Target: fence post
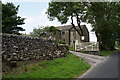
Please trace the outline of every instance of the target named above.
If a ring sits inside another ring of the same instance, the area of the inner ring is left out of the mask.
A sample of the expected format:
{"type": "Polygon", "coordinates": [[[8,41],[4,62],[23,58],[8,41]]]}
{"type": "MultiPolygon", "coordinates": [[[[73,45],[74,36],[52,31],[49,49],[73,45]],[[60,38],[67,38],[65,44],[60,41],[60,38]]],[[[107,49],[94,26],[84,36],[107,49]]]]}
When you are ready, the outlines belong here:
{"type": "Polygon", "coordinates": [[[92,41],[92,52],[93,50],[93,45],[94,43],[92,41]]]}
{"type": "Polygon", "coordinates": [[[77,50],[78,40],[75,40],[75,43],[74,48],[76,52],[77,50]]]}
{"type": "Polygon", "coordinates": [[[98,46],[97,48],[99,52],[99,50],[99,42],[97,42],[97,46],[98,46]]]}

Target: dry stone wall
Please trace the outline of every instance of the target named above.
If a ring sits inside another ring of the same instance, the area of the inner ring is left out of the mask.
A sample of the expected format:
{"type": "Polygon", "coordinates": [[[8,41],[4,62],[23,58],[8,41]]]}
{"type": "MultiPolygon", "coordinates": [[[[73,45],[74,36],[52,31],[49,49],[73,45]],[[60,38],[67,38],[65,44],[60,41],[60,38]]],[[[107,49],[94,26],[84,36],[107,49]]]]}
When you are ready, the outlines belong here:
{"type": "Polygon", "coordinates": [[[2,54],[3,70],[5,73],[6,69],[5,67],[13,67],[11,68],[17,67],[18,63],[18,62],[23,61],[23,62],[26,61],[30,62],[28,61],[32,60],[30,61],[35,60],[44,60],[51,59],[59,57],[61,57],[65,56],[65,55],[68,51],[68,47],[64,45],[58,45],[56,42],[56,41],[49,39],[49,40],[37,38],[28,37],[24,36],[13,35],[9,34],[4,34],[0,35],[1,37],[2,35],[2,54]]]}

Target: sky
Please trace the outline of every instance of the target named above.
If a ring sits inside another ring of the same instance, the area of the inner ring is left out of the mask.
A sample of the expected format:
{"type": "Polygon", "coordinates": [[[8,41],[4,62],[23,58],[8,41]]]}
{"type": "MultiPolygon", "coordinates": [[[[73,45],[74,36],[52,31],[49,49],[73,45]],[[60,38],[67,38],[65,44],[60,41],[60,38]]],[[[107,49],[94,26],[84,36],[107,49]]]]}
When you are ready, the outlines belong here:
{"type": "MultiPolygon", "coordinates": [[[[20,5],[18,13],[18,15],[22,17],[22,18],[26,18],[25,20],[25,24],[23,25],[19,25],[25,29],[26,30],[21,33],[25,33],[28,34],[33,31],[34,28],[38,28],[44,26],[58,26],[65,25],[69,25],[71,24],[71,20],[70,20],[65,24],[61,24],[57,19],[53,21],[49,21],[48,17],[47,19],[47,14],[44,13],[47,11],[49,0],[43,1],[35,1],[37,2],[31,1],[25,1],[27,2],[19,1],[20,2],[9,0],[4,0],[3,3],[10,2],[12,2],[15,6],[20,5]]],[[[87,26],[87,27],[90,33],[90,41],[92,42],[96,42],[97,40],[97,39],[94,32],[90,31],[92,30],[91,24],[81,23],[84,24],[87,26]]],[[[75,26],[77,24],[75,19],[74,18],[74,22],[75,26]]]]}

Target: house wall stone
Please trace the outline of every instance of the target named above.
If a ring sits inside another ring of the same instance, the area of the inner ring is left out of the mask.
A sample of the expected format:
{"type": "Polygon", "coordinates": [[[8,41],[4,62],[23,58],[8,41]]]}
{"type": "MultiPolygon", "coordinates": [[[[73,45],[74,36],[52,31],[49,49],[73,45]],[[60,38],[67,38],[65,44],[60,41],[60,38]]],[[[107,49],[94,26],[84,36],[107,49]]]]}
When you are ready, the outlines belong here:
{"type": "MultiPolygon", "coordinates": [[[[62,34],[61,33],[61,37],[59,37],[59,40],[67,42],[68,45],[69,43],[69,45],[74,47],[74,44],[76,43],[74,43],[77,39],[79,43],[82,42],[89,42],[89,32],[86,26],[85,25],[81,25],[81,29],[83,30],[84,39],[83,41],[81,37],[76,30],[71,26],[73,25],[66,25],[64,26],[60,26],[59,28],[61,32],[62,33],[64,32],[66,34],[62,34]],[[69,36],[69,34],[70,34],[70,35],[69,36]]],[[[80,34],[81,32],[78,26],[75,27],[79,30],[80,34]]],[[[58,38],[58,37],[57,36],[57,38],[58,38]]]]}
{"type": "Polygon", "coordinates": [[[81,42],[81,38],[78,33],[77,31],[73,30],[71,30],[70,37],[70,43],[71,41],[70,45],[73,46],[76,44],[74,43],[77,39],[79,41],[77,42],[81,42]]]}

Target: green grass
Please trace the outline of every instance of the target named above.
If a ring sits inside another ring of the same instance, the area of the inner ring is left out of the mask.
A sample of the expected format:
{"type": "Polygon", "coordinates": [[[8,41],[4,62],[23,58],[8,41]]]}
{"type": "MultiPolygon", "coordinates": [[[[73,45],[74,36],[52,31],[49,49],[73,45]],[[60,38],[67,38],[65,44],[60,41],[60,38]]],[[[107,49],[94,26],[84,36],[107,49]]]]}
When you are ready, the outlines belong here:
{"type": "Polygon", "coordinates": [[[59,41],[56,43],[63,44],[68,44],[64,41],[59,41]]]}
{"type": "Polygon", "coordinates": [[[100,55],[103,56],[107,56],[114,53],[118,52],[118,50],[113,50],[115,51],[100,51],[100,55]]]}
{"type": "Polygon", "coordinates": [[[75,78],[79,76],[85,72],[90,68],[90,65],[87,64],[81,59],[72,54],[67,54],[66,57],[61,58],[57,58],[49,61],[45,61],[38,63],[34,64],[30,66],[27,65],[22,68],[25,68],[26,69],[26,73],[25,71],[17,74],[13,73],[15,74],[11,74],[3,75],[3,78],[75,78]]]}
{"type": "Polygon", "coordinates": [[[74,47],[69,46],[69,48],[68,46],[69,50],[74,51],[74,47]]]}

